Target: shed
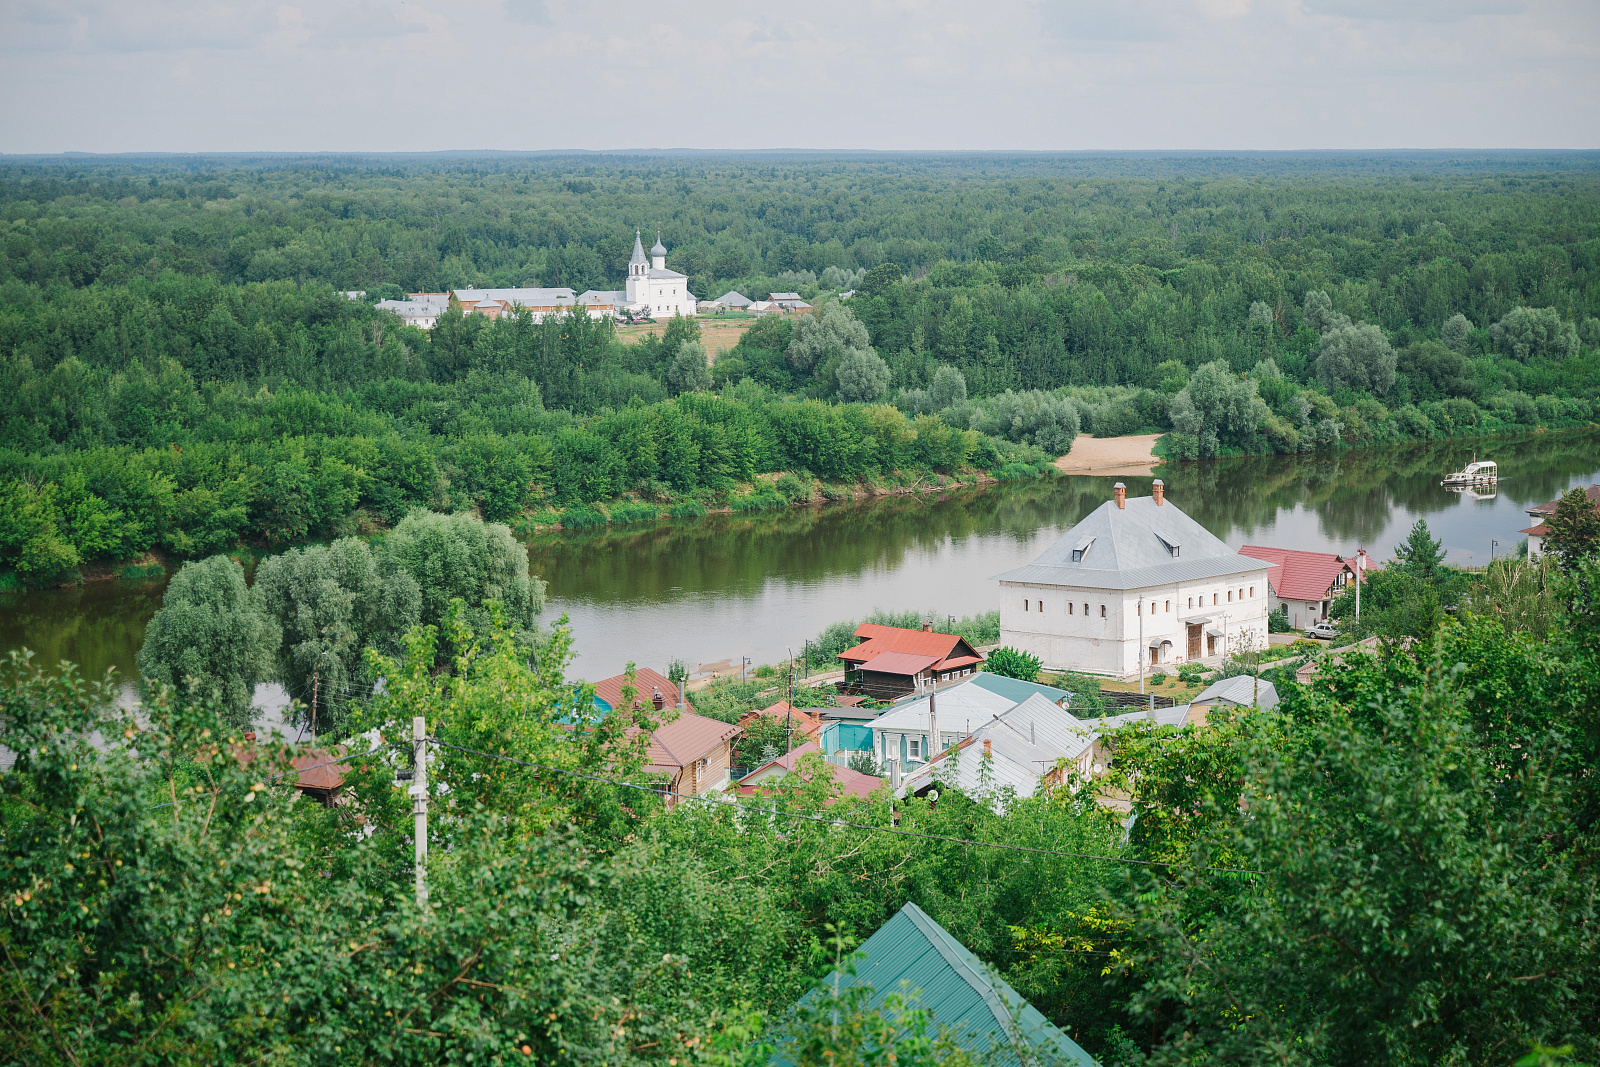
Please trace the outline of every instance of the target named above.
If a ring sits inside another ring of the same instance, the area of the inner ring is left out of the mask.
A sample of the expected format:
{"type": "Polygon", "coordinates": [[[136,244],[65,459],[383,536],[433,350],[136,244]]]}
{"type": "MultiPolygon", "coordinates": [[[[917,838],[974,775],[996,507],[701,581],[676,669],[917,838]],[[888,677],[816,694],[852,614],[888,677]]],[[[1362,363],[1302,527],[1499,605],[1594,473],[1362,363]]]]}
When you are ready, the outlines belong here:
{"type": "MultiPolygon", "coordinates": [[[[824,981],[830,987],[844,989],[866,984],[874,991],[868,1004],[881,1011],[889,994],[915,993],[917,1006],[930,1012],[935,1026],[974,1055],[1003,1064],[1047,1062],[1088,1067],[1098,1067],[1096,1061],[914,903],[908,903],[858,948],[854,974],[836,972],[824,981]]],[[[781,1055],[773,1061],[784,1065],[791,1062],[781,1055]]]]}

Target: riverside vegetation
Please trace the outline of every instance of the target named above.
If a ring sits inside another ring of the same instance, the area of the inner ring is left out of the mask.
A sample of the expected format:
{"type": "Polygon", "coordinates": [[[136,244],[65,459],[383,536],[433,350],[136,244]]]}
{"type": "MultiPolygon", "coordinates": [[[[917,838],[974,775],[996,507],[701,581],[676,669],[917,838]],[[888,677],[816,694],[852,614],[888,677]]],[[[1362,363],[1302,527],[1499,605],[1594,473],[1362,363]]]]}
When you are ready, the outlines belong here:
{"type": "MultiPolygon", "coordinates": [[[[151,684],[141,707],[127,708],[113,686],[14,658],[0,672],[0,744],[18,756],[0,784],[0,1034],[16,1061],[45,1066],[90,1063],[470,1064],[520,1062],[756,1066],[779,1050],[803,1067],[866,1062],[968,1065],[906,989],[901,1011],[879,1015],[854,996],[791,1005],[907,900],[916,902],[1108,1067],[1169,1065],[1574,1064],[1600,1055],[1596,760],[1600,758],[1600,518],[1581,493],[1563,499],[1547,580],[1427,616],[1375,606],[1382,642],[1304,687],[1285,680],[1274,712],[1216,712],[1204,726],[1178,730],[1141,723],[1113,734],[1110,781],[1069,783],[1031,798],[944,789],[938,799],[839,796],[818,757],[752,813],[733,805],[663,802],[619,783],[655,784],[638,727],[652,724],[650,705],[594,717],[591,689],[567,676],[571,635],[557,621],[530,653],[502,603],[452,596],[440,616],[366,652],[366,669],[386,685],[348,703],[332,734],[355,746],[342,805],[301,802],[274,774],[291,753],[285,745],[244,746],[219,683],[151,684]],[[400,781],[413,716],[423,715],[434,738],[427,907],[413,901],[411,801],[400,781]],[[1132,819],[1093,802],[1098,785],[1126,792],[1132,819]]],[[[1438,578],[1437,546],[1418,529],[1396,569],[1416,591],[1438,578]]],[[[453,553],[455,527],[412,536],[411,565],[453,553]]],[[[366,576],[336,545],[320,565],[366,576]]]]}
{"type": "Polygon", "coordinates": [[[1161,450],[1174,459],[1587,425],[1600,389],[1600,235],[1593,159],[1579,156],[1121,159],[934,157],[867,159],[330,159],[44,160],[7,162],[0,176],[0,581],[41,585],[149,554],[179,559],[384,529],[418,506],[522,523],[580,525],[745,508],[956,477],[1033,475],[1077,433],[1165,432],[1161,450]],[[416,289],[540,284],[606,288],[617,283],[639,218],[657,219],[694,292],[798,290],[821,307],[819,316],[762,319],[708,369],[690,323],[624,346],[605,322],[446,317],[431,334],[402,327],[367,301],[416,289]]]}

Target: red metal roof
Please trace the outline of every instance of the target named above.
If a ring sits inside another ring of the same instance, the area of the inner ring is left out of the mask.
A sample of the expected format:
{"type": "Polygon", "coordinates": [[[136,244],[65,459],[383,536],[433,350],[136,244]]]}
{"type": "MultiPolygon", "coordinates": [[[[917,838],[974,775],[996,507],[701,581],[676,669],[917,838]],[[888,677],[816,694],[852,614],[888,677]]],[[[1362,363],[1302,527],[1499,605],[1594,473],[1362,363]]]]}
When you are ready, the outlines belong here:
{"type": "MultiPolygon", "coordinates": [[[[1558,500],[1526,509],[1526,513],[1532,516],[1553,516],[1559,503],[1559,498],[1558,500]]],[[[1600,485],[1592,485],[1584,490],[1589,500],[1596,505],[1600,505],[1600,485]]]]}
{"type": "Polygon", "coordinates": [[[770,716],[780,721],[786,721],[792,712],[794,728],[808,735],[815,735],[821,731],[823,723],[819,714],[815,715],[804,709],[791,709],[787,701],[780,701],[767,708],[748,712],[738,720],[738,725],[741,729],[763,716],[770,716]]]}
{"type": "Polygon", "coordinates": [[[864,664],[886,653],[900,653],[916,656],[929,656],[941,670],[944,666],[943,660],[956,656],[981,658],[965,639],[957,635],[872,624],[861,624],[855,632],[856,636],[863,639],[861,643],[839,654],[839,658],[858,665],[864,664]]]}
{"type": "MultiPolygon", "coordinates": [[[[655,692],[659,690],[667,707],[676,706],[679,698],[678,690],[668,678],[649,668],[636,668],[634,686],[636,691],[635,703],[640,706],[651,703],[655,692]]],[[[626,675],[617,675],[594,683],[597,697],[614,710],[624,704],[622,691],[626,681],[626,675]]]]}
{"type": "Polygon", "coordinates": [[[876,655],[862,665],[863,669],[876,672],[904,676],[915,676],[939,661],[941,657],[934,655],[924,655],[895,651],[889,651],[876,655]]]}
{"type": "Polygon", "coordinates": [[[1520,530],[1518,532],[1527,535],[1542,536],[1548,536],[1551,531],[1550,525],[1542,522],[1537,525],[1532,527],[1520,530]]]}
{"type": "Polygon", "coordinates": [[[1272,565],[1268,575],[1269,584],[1280,599],[1303,601],[1318,601],[1333,596],[1333,583],[1342,570],[1355,575],[1355,563],[1332,553],[1321,553],[1271,547],[1245,545],[1238,551],[1241,555],[1259,559],[1272,565]]]}
{"type": "MultiPolygon", "coordinates": [[[[779,777],[769,773],[775,769],[788,773],[801,756],[821,751],[816,741],[811,741],[757,768],[740,780],[737,789],[740,794],[746,796],[753,795],[768,787],[767,782],[779,777]],[[757,776],[764,774],[766,778],[757,780],[757,776]]],[[[829,764],[828,768],[842,788],[845,795],[868,797],[884,783],[883,779],[861,773],[850,768],[829,764]]]]}

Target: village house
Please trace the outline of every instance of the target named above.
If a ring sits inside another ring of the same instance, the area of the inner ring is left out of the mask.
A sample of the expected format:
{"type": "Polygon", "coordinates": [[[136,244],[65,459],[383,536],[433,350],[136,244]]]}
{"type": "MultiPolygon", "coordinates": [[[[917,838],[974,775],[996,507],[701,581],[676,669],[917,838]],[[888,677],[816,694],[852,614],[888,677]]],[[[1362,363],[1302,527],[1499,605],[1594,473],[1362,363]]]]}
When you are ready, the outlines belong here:
{"type": "MultiPolygon", "coordinates": [[[[675,718],[658,726],[649,733],[648,755],[645,772],[666,774],[670,777],[668,804],[675,803],[685,797],[699,797],[724,790],[730,785],[733,741],[742,733],[738,726],[682,710],[675,718]]],[[[636,736],[636,730],[631,730],[630,735],[636,736]]]]}
{"type": "MultiPolygon", "coordinates": [[[[812,780],[806,766],[801,763],[802,757],[811,754],[822,755],[818,742],[809,741],[784,755],[778,756],[754,769],[737,782],[737,792],[744,796],[752,796],[770,790],[792,774],[804,781],[812,780]]],[[[846,766],[824,764],[839,787],[841,795],[867,798],[884,784],[884,779],[862,773],[846,766]]]]}
{"type": "MultiPolygon", "coordinates": [[[[1246,545],[1239,550],[1241,555],[1262,560],[1270,565],[1267,581],[1271,594],[1270,611],[1283,615],[1293,629],[1302,630],[1327,618],[1330,605],[1357,577],[1357,559],[1334,554],[1264,546],[1246,545]]],[[[1372,567],[1370,559],[1359,568],[1365,573],[1372,567]]]]}
{"type": "MultiPolygon", "coordinates": [[[[1555,514],[1560,499],[1529,508],[1525,511],[1535,522],[1534,526],[1518,531],[1527,536],[1528,544],[1527,558],[1531,561],[1538,559],[1544,553],[1544,540],[1551,532],[1547,520],[1555,514]]],[[[1585,490],[1587,497],[1592,504],[1600,507],[1600,485],[1592,485],[1585,490]]]]}
{"type": "Polygon", "coordinates": [[[824,725],[819,709],[808,710],[791,708],[787,701],[779,701],[763,709],[748,711],[736,723],[742,730],[763,717],[770,717],[782,724],[791,727],[795,736],[816,739],[822,732],[824,725]]]}
{"type": "Polygon", "coordinates": [[[1278,706],[1279,700],[1275,685],[1271,681],[1258,679],[1249,675],[1240,675],[1216,681],[1190,701],[1184,725],[1205,725],[1210,711],[1218,707],[1248,708],[1253,707],[1268,711],[1278,706]]]}
{"type": "MultiPolygon", "coordinates": [[[[634,694],[633,707],[640,708],[649,703],[658,711],[668,707],[676,707],[687,710],[683,695],[670,679],[651,668],[641,667],[635,669],[633,681],[634,694]]],[[[624,705],[624,689],[628,684],[627,674],[619,674],[594,683],[594,705],[600,712],[608,712],[624,705]]]]}
{"type": "Polygon", "coordinates": [[[1045,667],[1128,679],[1160,665],[1194,662],[1217,666],[1228,652],[1261,648],[1267,643],[1268,563],[1237,553],[1165,498],[1163,481],[1156,479],[1151,497],[1127,499],[1124,483],[1116,483],[1113,496],[1028,565],[994,576],[1001,586],[1001,643],[1038,657],[1045,667]]]}
{"type": "Polygon", "coordinates": [[[875,624],[861,624],[854,633],[862,642],[837,655],[846,668],[846,684],[878,699],[892,699],[911,693],[917,693],[934,684],[969,675],[983,663],[983,658],[962,636],[933,632],[931,622],[925,622],[921,631],[875,624]]]}
{"type": "Polygon", "coordinates": [[[705,304],[701,305],[702,309],[713,310],[734,310],[741,311],[748,310],[754,302],[736,291],[730,291],[713,301],[709,302],[709,307],[705,304]]]}
{"type": "Polygon", "coordinates": [[[958,684],[902,702],[866,724],[871,736],[871,746],[880,767],[909,771],[929,761],[933,756],[970,736],[977,727],[1027,700],[1038,697],[1057,709],[1059,716],[1076,721],[1068,710],[1072,694],[1046,685],[981,672],[958,684]]]}
{"type": "MultiPolygon", "coordinates": [[[[931,1030],[978,1062],[1005,1064],[1050,1064],[1062,1067],[1097,1067],[1095,1060],[914,903],[908,903],[851,954],[852,966],[825,979],[822,987],[846,990],[864,985],[870,992],[863,1006],[873,1012],[884,1012],[887,998],[915,988],[918,1006],[930,1012],[931,1030]]],[[[791,1061],[781,1055],[772,1061],[778,1067],[791,1067],[791,1061]]],[[[806,1000],[819,996],[814,990],[806,1000]]]]}

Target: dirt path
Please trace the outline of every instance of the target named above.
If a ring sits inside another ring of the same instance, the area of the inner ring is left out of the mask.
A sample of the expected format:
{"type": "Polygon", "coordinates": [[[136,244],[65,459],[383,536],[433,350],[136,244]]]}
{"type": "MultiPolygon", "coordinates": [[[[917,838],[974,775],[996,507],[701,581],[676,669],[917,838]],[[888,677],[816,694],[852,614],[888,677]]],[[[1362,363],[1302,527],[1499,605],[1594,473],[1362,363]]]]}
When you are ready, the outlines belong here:
{"type": "Polygon", "coordinates": [[[1161,460],[1152,453],[1152,445],[1162,434],[1134,435],[1111,438],[1097,438],[1081,433],[1075,440],[1070,453],[1056,460],[1055,467],[1063,472],[1101,476],[1148,476],[1161,460]]]}

